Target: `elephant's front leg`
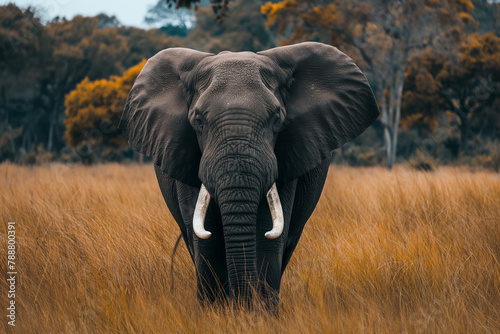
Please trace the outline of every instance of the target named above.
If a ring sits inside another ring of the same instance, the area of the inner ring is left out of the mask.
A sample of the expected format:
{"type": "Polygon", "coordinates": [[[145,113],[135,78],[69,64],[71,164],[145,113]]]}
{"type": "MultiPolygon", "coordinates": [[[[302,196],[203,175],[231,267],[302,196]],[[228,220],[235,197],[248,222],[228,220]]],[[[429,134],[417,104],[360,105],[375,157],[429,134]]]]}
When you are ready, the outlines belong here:
{"type": "Polygon", "coordinates": [[[283,211],[284,219],[284,229],[282,235],[276,239],[266,239],[265,232],[271,230],[273,223],[268,204],[265,199],[261,201],[259,208],[257,234],[257,243],[258,247],[257,266],[259,274],[259,292],[266,302],[268,307],[272,312],[277,313],[278,311],[280,285],[282,274],[281,270],[285,245],[289,229],[297,182],[297,179],[285,184],[277,184],[278,191],[283,211]]]}
{"type": "Polygon", "coordinates": [[[197,276],[197,295],[200,300],[209,302],[222,301],[227,299],[229,291],[228,278],[226,262],[224,238],[222,228],[221,220],[219,211],[213,201],[209,207],[205,220],[205,227],[212,232],[212,236],[208,239],[203,240],[194,235],[194,242],[197,276]]]}
{"type": "Polygon", "coordinates": [[[205,220],[205,228],[213,233],[209,239],[204,240],[199,238],[194,234],[192,222],[197,199],[199,193],[199,189],[177,182],[177,191],[180,209],[188,234],[188,238],[192,240],[197,278],[197,296],[203,302],[213,302],[226,299],[228,295],[228,281],[223,234],[220,214],[215,204],[211,201],[205,220]]]}

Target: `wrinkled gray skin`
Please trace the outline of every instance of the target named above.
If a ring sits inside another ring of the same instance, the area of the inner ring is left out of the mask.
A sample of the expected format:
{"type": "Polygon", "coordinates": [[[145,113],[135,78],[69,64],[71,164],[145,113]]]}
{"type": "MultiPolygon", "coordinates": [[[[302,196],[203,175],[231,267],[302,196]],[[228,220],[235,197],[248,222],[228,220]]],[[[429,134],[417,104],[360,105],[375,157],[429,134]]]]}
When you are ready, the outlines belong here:
{"type": "Polygon", "coordinates": [[[216,55],[180,48],[163,50],[150,59],[138,77],[129,95],[120,126],[133,149],[152,157],[161,191],[169,209],[179,226],[196,268],[198,297],[205,301],[242,298],[246,301],[255,291],[266,300],[270,309],[277,310],[281,277],[297,244],[305,224],[318,202],[327,174],[331,151],[364,131],[379,115],[378,107],[365,77],[350,58],[335,48],[324,44],[308,42],[257,53],[245,52],[238,53],[224,52],[216,55]],[[271,214],[265,195],[275,181],[283,208],[285,228],[281,236],[272,241],[263,235],[272,228],[271,214]],[[199,239],[193,232],[193,215],[202,182],[210,193],[211,199],[204,227],[213,234],[209,239],[199,239]]]}

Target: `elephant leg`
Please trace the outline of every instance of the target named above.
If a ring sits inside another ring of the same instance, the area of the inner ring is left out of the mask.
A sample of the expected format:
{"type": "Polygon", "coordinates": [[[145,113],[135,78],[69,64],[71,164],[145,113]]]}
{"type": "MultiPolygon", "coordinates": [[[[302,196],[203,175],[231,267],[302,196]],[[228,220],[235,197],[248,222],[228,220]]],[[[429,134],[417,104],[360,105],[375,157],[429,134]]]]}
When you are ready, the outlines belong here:
{"type": "Polygon", "coordinates": [[[229,288],[226,261],[225,246],[220,213],[216,205],[212,201],[208,209],[205,220],[205,227],[208,231],[212,232],[212,236],[208,239],[200,239],[195,234],[194,239],[197,276],[197,293],[200,300],[212,303],[216,301],[225,301],[229,294],[229,288]]]}
{"type": "Polygon", "coordinates": [[[297,181],[296,190],[289,229],[284,252],[281,271],[283,273],[296,247],[302,233],[304,227],[314,210],[320,198],[327,175],[330,163],[330,158],[323,161],[319,166],[300,177],[297,181]]]}
{"type": "Polygon", "coordinates": [[[181,214],[187,228],[188,238],[193,242],[194,256],[194,263],[196,268],[197,278],[197,296],[202,301],[211,303],[216,301],[225,299],[228,291],[227,272],[225,253],[224,237],[222,227],[220,213],[215,203],[212,201],[209,206],[205,219],[205,228],[213,233],[209,239],[204,240],[199,238],[194,234],[193,227],[193,220],[194,212],[199,193],[199,189],[180,182],[176,181],[176,186],[181,214]]]}
{"type": "Polygon", "coordinates": [[[199,193],[199,189],[181,183],[171,178],[155,165],[155,170],[162,194],[167,205],[172,215],[178,224],[196,269],[197,277],[197,295],[200,300],[212,302],[219,299],[224,299],[227,294],[227,271],[225,257],[225,252],[220,214],[214,203],[210,204],[206,217],[205,224],[206,228],[213,233],[212,238],[205,240],[201,240],[194,234],[192,226],[192,220],[197,199],[199,193]]]}
{"type": "Polygon", "coordinates": [[[258,251],[257,262],[257,269],[259,273],[260,283],[258,287],[260,296],[266,300],[268,306],[272,311],[277,312],[278,308],[280,284],[282,274],[281,269],[286,237],[288,233],[295,194],[297,179],[291,182],[277,185],[279,195],[284,215],[284,230],[281,236],[276,239],[269,240],[265,237],[265,233],[272,229],[273,223],[268,204],[266,199],[262,200],[259,206],[257,236],[258,251]]]}
{"type": "Polygon", "coordinates": [[[181,231],[182,236],[185,243],[192,259],[194,263],[194,250],[192,241],[193,239],[188,234],[188,230],[182,215],[179,205],[176,183],[176,181],[168,176],[167,174],[163,173],[159,167],[155,165],[154,168],[161,192],[169,210],[176,221],[181,231]]]}

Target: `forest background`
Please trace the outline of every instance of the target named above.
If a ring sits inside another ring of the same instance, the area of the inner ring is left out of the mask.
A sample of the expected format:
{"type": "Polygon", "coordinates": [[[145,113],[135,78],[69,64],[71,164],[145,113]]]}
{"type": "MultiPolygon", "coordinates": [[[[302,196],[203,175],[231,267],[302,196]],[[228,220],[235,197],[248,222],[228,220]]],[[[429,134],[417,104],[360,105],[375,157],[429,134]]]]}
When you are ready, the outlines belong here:
{"type": "Polygon", "coordinates": [[[335,151],[332,162],[356,166],[384,165],[390,168],[397,163],[405,163],[419,169],[432,170],[438,165],[466,165],[500,171],[500,2],[484,0],[399,0],[297,1],[218,0],[206,1],[178,0],[159,0],[143,20],[162,27],[149,30],[123,25],[113,16],[102,14],[92,17],[76,16],[70,19],[56,17],[44,22],[38,7],[21,8],[14,4],[0,6],[0,160],[32,165],[55,161],[90,164],[98,162],[143,160],[141,156],[131,151],[117,128],[128,92],[146,60],[160,50],[170,47],[185,47],[216,53],[223,51],[257,51],[308,40],[332,44],[354,58],[369,80],[381,108],[381,117],[361,136],[335,151]]]}

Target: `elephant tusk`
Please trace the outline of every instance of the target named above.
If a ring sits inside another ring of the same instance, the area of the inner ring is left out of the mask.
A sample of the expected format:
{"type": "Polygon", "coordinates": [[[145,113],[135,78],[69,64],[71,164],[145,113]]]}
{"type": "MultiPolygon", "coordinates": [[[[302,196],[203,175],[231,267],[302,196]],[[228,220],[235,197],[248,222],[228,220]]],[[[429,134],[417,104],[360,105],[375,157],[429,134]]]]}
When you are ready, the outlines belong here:
{"type": "Polygon", "coordinates": [[[205,187],[202,183],[198,198],[193,217],[193,225],[194,233],[201,239],[209,239],[212,233],[205,230],[204,224],[205,218],[208,208],[210,201],[210,195],[205,187]]]}
{"type": "Polygon", "coordinates": [[[269,239],[276,239],[282,234],[284,226],[284,221],[283,212],[279,196],[275,182],[270,189],[267,194],[267,199],[269,206],[273,222],[273,226],[272,230],[265,233],[265,237],[269,239]]]}

